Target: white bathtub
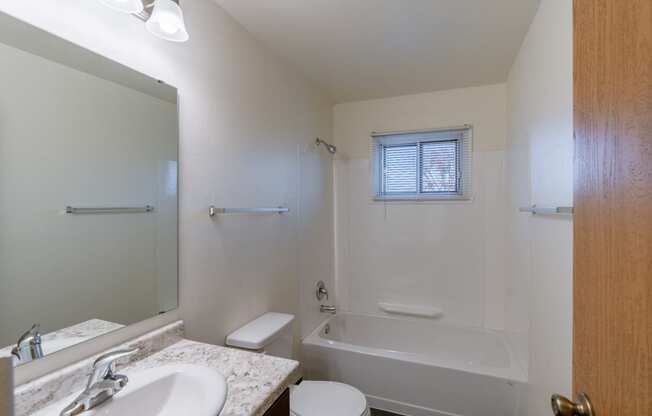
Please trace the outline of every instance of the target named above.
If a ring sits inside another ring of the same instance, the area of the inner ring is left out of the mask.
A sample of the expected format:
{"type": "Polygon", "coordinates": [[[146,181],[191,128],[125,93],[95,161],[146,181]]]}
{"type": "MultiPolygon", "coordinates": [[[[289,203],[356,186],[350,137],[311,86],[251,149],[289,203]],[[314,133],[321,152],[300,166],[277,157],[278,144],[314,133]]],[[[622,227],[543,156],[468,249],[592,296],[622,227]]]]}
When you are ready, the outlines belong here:
{"type": "Polygon", "coordinates": [[[366,394],[371,407],[412,416],[518,416],[519,401],[523,396],[526,378],[503,334],[499,332],[449,326],[427,320],[378,317],[349,314],[339,314],[320,325],[302,344],[302,357],[306,378],[340,381],[355,386],[366,394]]]}

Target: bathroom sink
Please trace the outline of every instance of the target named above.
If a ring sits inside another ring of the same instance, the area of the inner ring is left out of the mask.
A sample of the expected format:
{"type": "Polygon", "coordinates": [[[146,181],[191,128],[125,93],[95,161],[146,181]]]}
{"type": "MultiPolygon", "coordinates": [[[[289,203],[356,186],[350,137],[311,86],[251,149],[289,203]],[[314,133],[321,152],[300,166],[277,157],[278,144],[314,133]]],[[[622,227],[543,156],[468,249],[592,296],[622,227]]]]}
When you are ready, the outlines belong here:
{"type": "MultiPolygon", "coordinates": [[[[160,367],[145,370],[123,373],[129,377],[129,381],[123,390],[107,401],[99,406],[81,414],[81,416],[175,416],[182,415],[205,416],[216,416],[220,413],[226,399],[227,387],[224,377],[218,372],[210,368],[201,366],[180,364],[160,367]]],[[[76,392],[36,413],[34,416],[59,416],[61,410],[73,401],[80,392],[76,392]]]]}

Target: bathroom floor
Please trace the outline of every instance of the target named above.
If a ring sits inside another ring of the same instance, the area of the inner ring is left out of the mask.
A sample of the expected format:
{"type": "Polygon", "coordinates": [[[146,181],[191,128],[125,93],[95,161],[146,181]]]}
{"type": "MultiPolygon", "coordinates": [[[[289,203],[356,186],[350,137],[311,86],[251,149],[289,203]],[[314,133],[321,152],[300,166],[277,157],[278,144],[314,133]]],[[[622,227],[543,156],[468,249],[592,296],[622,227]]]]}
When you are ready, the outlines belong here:
{"type": "Polygon", "coordinates": [[[401,416],[394,413],[389,412],[381,410],[373,409],[371,409],[371,416],[401,416]]]}

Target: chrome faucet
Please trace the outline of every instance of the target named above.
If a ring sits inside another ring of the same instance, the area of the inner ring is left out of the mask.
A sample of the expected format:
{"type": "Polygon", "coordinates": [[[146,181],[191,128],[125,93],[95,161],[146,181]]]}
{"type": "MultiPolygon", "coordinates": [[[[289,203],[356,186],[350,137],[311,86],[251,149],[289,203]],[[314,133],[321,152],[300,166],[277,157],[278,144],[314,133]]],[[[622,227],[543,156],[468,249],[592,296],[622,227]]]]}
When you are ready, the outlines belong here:
{"type": "Polygon", "coordinates": [[[115,362],[119,359],[131,356],[138,352],[138,348],[133,349],[113,351],[100,356],[95,361],[85,390],[71,403],[61,411],[60,416],[73,416],[89,410],[101,404],[112,397],[124,388],[129,381],[126,375],[115,374],[115,362]]]}
{"type": "Polygon", "coordinates": [[[31,329],[25,332],[18,340],[16,345],[12,350],[12,355],[16,357],[21,362],[27,362],[41,358],[44,356],[40,331],[40,324],[34,324],[31,329]]]}
{"type": "Polygon", "coordinates": [[[320,305],[320,311],[321,313],[325,313],[336,314],[337,311],[335,306],[333,305],[322,305],[324,304],[320,305]]]}

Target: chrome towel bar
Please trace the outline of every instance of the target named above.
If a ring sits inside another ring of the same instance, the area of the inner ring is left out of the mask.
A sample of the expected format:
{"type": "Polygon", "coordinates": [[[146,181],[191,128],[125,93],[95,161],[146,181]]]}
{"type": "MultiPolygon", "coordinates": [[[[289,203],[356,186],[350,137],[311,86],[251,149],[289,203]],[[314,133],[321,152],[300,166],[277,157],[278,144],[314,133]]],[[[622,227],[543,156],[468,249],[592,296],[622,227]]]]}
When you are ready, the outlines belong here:
{"type": "Polygon", "coordinates": [[[523,207],[519,208],[519,212],[527,212],[531,213],[535,215],[537,214],[548,215],[573,215],[573,211],[574,211],[573,207],[568,206],[550,207],[538,207],[537,205],[533,205],[529,207],[523,207]]]}
{"type": "Polygon", "coordinates": [[[154,211],[154,207],[150,205],[144,205],[146,206],[126,207],[79,207],[67,206],[65,212],[68,214],[92,214],[115,213],[143,213],[150,212],[154,211]]]}
{"type": "Polygon", "coordinates": [[[242,213],[246,214],[253,213],[278,213],[280,214],[290,212],[289,208],[283,207],[243,208],[218,208],[212,205],[211,205],[208,212],[210,217],[213,217],[218,214],[223,214],[242,213]]]}

